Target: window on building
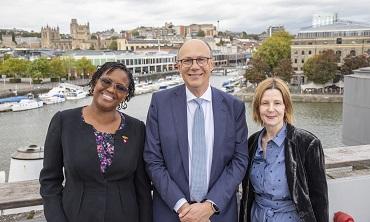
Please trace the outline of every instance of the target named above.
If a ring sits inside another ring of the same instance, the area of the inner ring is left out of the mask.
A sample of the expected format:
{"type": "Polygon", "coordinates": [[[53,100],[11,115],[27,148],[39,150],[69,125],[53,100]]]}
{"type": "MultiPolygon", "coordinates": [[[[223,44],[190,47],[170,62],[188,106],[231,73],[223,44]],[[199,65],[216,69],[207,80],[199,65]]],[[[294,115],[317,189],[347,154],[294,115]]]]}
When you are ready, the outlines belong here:
{"type": "Polygon", "coordinates": [[[342,44],[342,38],[337,38],[336,40],[336,44],[342,44]]]}
{"type": "Polygon", "coordinates": [[[294,59],[294,63],[297,63],[297,59],[294,59]]]}
{"type": "Polygon", "coordinates": [[[313,43],[312,42],[308,42],[308,45],[312,45],[313,43]]]}
{"type": "Polygon", "coordinates": [[[305,51],[302,51],[301,54],[304,55],[305,53],[305,51]]]}
{"type": "Polygon", "coordinates": [[[308,53],[310,56],[312,53],[312,51],[310,49],[308,53]]]}
{"type": "Polygon", "coordinates": [[[298,54],[298,51],[296,50],[295,49],[294,54],[298,54]]]}
{"type": "Polygon", "coordinates": [[[298,71],[298,68],[296,67],[293,68],[294,71],[298,71]]]}
{"type": "Polygon", "coordinates": [[[351,50],[350,53],[351,56],[356,56],[356,51],[355,50],[351,50]]]}
{"type": "Polygon", "coordinates": [[[304,59],[303,60],[302,58],[301,63],[304,63],[304,59]]]}

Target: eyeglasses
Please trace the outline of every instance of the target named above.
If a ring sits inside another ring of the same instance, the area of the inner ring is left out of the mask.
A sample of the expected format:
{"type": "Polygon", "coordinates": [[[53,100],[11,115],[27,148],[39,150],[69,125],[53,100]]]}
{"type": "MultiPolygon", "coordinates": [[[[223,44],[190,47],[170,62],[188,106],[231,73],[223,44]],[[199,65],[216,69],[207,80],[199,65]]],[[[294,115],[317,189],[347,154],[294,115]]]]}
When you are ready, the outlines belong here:
{"type": "Polygon", "coordinates": [[[211,58],[205,57],[199,57],[194,59],[192,58],[188,58],[180,60],[177,61],[180,62],[185,68],[189,68],[190,67],[193,65],[193,61],[195,60],[199,66],[203,67],[204,66],[208,64],[208,60],[211,58]]]}
{"type": "Polygon", "coordinates": [[[124,93],[128,93],[129,89],[125,86],[122,84],[118,83],[114,83],[110,78],[104,77],[100,77],[99,79],[101,84],[104,88],[108,88],[112,86],[113,84],[113,86],[118,92],[123,94],[124,93]]]}

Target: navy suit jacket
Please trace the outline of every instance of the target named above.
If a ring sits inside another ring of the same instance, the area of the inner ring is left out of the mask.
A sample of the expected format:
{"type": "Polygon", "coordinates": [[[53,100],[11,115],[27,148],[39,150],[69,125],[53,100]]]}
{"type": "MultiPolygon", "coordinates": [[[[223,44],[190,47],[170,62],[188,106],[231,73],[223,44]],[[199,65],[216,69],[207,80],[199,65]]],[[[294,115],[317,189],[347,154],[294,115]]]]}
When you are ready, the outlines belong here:
{"type": "MultiPolygon", "coordinates": [[[[144,150],[144,157],[147,171],[154,185],[153,200],[153,216],[154,222],[170,222],[179,221],[177,213],[173,209],[177,201],[182,198],[190,200],[189,187],[189,167],[187,117],[187,107],[185,85],[181,85],[170,89],[158,92],[153,94],[147,117],[146,132],[146,142],[144,150]]],[[[214,144],[208,192],[205,198],[213,201],[219,207],[221,214],[211,216],[211,222],[230,222],[237,221],[237,210],[236,191],[244,176],[248,162],[247,147],[247,130],[245,110],[245,105],[234,97],[212,87],[212,102],[214,122],[214,144]]]]}

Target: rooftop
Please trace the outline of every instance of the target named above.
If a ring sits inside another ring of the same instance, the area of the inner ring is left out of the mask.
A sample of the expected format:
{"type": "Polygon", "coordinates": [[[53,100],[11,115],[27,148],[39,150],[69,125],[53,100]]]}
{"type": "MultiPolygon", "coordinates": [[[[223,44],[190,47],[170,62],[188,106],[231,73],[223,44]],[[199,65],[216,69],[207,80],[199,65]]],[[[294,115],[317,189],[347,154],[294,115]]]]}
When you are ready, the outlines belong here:
{"type": "Polygon", "coordinates": [[[357,22],[349,21],[338,21],[333,24],[325,25],[314,27],[313,26],[302,28],[299,32],[299,33],[303,33],[322,32],[327,32],[346,31],[370,31],[370,24],[357,22]]]}

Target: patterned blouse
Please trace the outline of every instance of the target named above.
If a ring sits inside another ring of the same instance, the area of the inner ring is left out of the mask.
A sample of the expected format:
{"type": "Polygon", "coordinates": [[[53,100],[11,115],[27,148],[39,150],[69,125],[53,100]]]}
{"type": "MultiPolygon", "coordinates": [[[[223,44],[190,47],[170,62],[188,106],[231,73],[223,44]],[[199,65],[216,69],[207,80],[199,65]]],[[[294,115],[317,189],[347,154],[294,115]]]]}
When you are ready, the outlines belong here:
{"type": "MultiPolygon", "coordinates": [[[[107,171],[108,167],[112,164],[112,162],[114,155],[114,134],[103,132],[101,132],[97,130],[93,127],[95,136],[96,138],[97,150],[98,158],[100,162],[100,169],[103,174],[107,171]]],[[[125,121],[124,120],[124,114],[120,112],[119,113],[121,117],[121,123],[118,129],[118,130],[123,129],[125,121]]],[[[82,115],[83,122],[84,121],[85,123],[85,121],[82,115]]]]}

